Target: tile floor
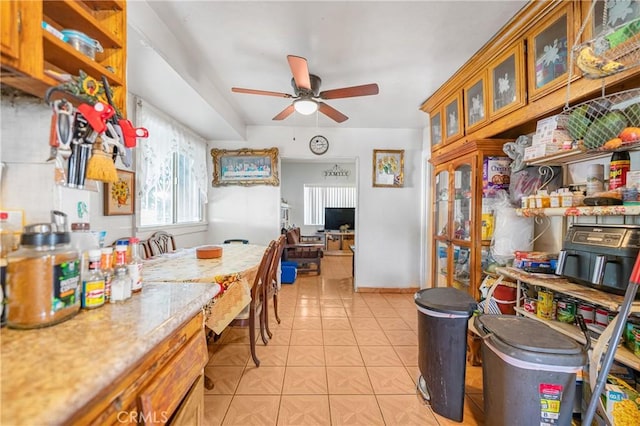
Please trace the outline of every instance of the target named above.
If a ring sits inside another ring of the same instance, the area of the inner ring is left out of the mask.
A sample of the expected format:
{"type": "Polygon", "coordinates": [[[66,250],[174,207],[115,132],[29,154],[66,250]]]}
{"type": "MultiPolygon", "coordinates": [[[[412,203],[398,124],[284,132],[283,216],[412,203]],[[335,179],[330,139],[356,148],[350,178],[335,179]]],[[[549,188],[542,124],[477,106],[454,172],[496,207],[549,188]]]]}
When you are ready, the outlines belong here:
{"type": "MultiPolygon", "coordinates": [[[[301,274],[293,285],[283,285],[279,300],[280,325],[271,319],[273,338],[266,347],[258,340],[257,353],[262,365],[257,369],[250,357],[248,329],[228,328],[218,341],[210,345],[211,358],[206,370],[208,376],[214,380],[214,389],[205,391],[205,425],[453,425],[461,425],[434,413],[417,398],[415,381],[418,377],[417,316],[412,294],[387,294],[353,293],[350,256],[325,256],[322,262],[323,275],[301,274]]],[[[463,425],[483,425],[481,368],[468,366],[463,425]]]]}

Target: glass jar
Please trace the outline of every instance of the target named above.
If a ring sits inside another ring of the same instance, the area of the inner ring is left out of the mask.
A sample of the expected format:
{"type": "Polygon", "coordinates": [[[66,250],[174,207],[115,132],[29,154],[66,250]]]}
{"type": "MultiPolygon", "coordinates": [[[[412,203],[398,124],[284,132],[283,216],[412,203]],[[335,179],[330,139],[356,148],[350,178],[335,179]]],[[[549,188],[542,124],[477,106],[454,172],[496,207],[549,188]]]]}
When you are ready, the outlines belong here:
{"type": "Polygon", "coordinates": [[[80,269],[78,252],[70,247],[70,236],[68,232],[53,231],[52,225],[47,223],[28,225],[21,236],[20,249],[8,255],[7,282],[7,325],[12,328],[26,329],[44,327],[59,323],[70,318],[80,310],[80,269]]]}

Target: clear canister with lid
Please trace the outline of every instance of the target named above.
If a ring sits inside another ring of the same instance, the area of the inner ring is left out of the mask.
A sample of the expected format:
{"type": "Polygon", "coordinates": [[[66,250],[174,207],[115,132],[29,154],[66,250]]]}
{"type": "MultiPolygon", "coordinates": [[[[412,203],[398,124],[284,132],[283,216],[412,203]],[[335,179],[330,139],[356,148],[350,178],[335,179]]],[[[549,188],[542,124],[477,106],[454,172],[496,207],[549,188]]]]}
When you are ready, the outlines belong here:
{"type": "Polygon", "coordinates": [[[49,326],[64,321],[77,313],[80,308],[80,269],[78,252],[70,247],[70,236],[68,232],[58,231],[52,224],[41,223],[26,226],[21,236],[20,249],[9,254],[7,273],[7,325],[12,328],[30,329],[49,326]]]}

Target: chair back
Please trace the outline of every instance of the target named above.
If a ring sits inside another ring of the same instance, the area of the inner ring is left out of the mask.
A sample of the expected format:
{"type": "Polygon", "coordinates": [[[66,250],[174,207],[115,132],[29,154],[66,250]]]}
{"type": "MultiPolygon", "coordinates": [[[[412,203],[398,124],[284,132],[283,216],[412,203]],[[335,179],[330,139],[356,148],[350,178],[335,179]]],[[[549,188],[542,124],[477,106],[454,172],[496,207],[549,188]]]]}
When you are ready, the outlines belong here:
{"type": "Polygon", "coordinates": [[[236,243],[245,244],[249,244],[249,241],[246,239],[226,239],[228,240],[224,240],[223,244],[229,244],[236,243]]]}
{"type": "Polygon", "coordinates": [[[157,231],[150,236],[147,240],[151,256],[155,256],[161,254],[171,252],[176,250],[174,236],[164,231],[157,231]]]}
{"type": "Polygon", "coordinates": [[[276,241],[274,255],[270,266],[269,275],[267,282],[269,283],[273,283],[277,282],[277,275],[278,267],[280,263],[285,244],[286,244],[286,237],[283,233],[276,241]]]}
{"type": "Polygon", "coordinates": [[[257,271],[251,291],[251,300],[250,304],[252,308],[256,306],[264,300],[264,287],[268,281],[270,269],[270,265],[274,255],[276,246],[276,242],[272,240],[265,250],[257,271]]]}

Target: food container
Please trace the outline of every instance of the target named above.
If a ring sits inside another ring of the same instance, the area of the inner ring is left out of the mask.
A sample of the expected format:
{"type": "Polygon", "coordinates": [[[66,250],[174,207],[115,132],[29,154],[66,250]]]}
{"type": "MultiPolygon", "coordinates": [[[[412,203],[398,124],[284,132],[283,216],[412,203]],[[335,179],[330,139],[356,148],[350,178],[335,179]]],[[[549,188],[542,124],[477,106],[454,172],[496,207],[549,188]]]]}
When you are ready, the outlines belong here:
{"type": "Polygon", "coordinates": [[[77,251],[70,247],[70,233],[54,231],[52,224],[43,223],[26,226],[21,236],[21,245],[20,249],[8,255],[7,297],[7,325],[12,328],[29,329],[49,326],[68,319],[77,313],[80,308],[80,262],[77,251]]]}
{"type": "Polygon", "coordinates": [[[196,249],[196,257],[199,259],[206,259],[221,258],[223,250],[221,246],[211,245],[201,246],[196,249]]]}
{"type": "Polygon", "coordinates": [[[561,322],[573,324],[575,322],[576,312],[576,301],[566,298],[564,298],[557,301],[557,320],[561,322]]]}
{"type": "Polygon", "coordinates": [[[554,315],[553,310],[553,292],[548,290],[538,290],[537,312],[537,316],[540,318],[549,320],[553,318],[554,315]]]}
{"type": "Polygon", "coordinates": [[[95,61],[95,56],[96,52],[103,52],[103,49],[99,42],[89,37],[84,33],[74,30],[66,29],[61,31],[65,38],[65,41],[75,49],[95,61]]]}
{"type": "Polygon", "coordinates": [[[537,310],[537,300],[533,298],[526,298],[523,306],[525,311],[536,314],[537,310]]]}
{"type": "Polygon", "coordinates": [[[601,307],[597,307],[595,311],[595,324],[599,326],[606,327],[609,323],[609,311],[606,309],[601,307]]]}
{"type": "Polygon", "coordinates": [[[587,303],[580,302],[577,306],[577,314],[581,314],[586,324],[593,324],[595,320],[595,306],[587,303]]]}

